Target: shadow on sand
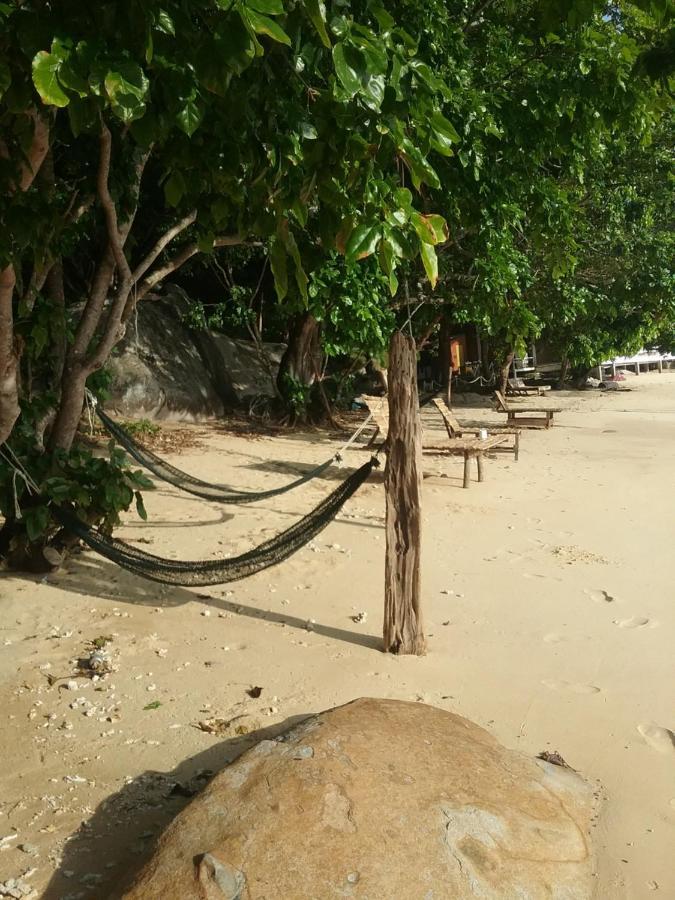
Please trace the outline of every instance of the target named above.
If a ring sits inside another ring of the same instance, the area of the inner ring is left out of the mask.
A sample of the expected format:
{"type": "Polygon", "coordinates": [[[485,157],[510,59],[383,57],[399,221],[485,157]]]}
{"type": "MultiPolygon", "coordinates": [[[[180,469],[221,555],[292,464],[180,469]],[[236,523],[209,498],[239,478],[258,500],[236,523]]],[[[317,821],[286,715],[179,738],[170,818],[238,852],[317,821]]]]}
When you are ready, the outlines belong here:
{"type": "MultiPolygon", "coordinates": [[[[49,581],[62,590],[90,597],[96,597],[114,601],[120,604],[146,605],[156,607],[172,607],[191,602],[198,602],[216,610],[254,619],[261,620],[307,632],[307,620],[295,616],[255,607],[209,594],[207,589],[191,590],[173,586],[163,586],[125,571],[104,560],[91,551],[79,553],[71,558],[67,571],[49,577],[49,581]]],[[[382,649],[381,638],[317,623],[312,626],[312,632],[326,638],[378,650],[382,649]]]]}
{"type": "MultiPolygon", "coordinates": [[[[117,900],[129,886],[144,864],[151,856],[161,833],[213,776],[252,746],[265,739],[272,739],[303,721],[312,713],[287,718],[275,725],[257,730],[245,735],[215,743],[209,748],[181,762],[169,772],[149,770],[126,782],[121,789],[105,798],[93,813],[66,843],[60,863],[42,895],[42,900],[105,900],[117,900]]],[[[168,896],[165,900],[181,900],[168,896]]]]}

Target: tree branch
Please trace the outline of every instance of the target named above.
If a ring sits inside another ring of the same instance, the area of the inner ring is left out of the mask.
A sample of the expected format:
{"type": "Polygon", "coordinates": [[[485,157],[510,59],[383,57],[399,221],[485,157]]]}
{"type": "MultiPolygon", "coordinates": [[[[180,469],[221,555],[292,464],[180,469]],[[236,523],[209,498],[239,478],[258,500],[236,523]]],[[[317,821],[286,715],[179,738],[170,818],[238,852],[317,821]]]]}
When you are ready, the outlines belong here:
{"type": "MultiPolygon", "coordinates": [[[[116,259],[112,240],[108,240],[95,272],[88,298],[77,328],[70,354],[70,363],[84,364],[86,354],[100,321],[116,266],[116,259]]],[[[110,214],[111,208],[117,230],[118,247],[126,264],[126,258],[123,249],[134,221],[137,209],[142,176],[152,148],[148,149],[141,157],[136,166],[136,178],[133,192],[135,205],[128,218],[121,227],[117,226],[117,213],[109,193],[107,182],[109,175],[111,156],[110,131],[104,126],[107,136],[102,132],[99,168],[97,179],[98,193],[105,211],[107,202],[107,211],[106,226],[110,227],[110,214]]],[[[94,361],[90,361],[85,365],[98,367],[98,351],[94,361]]],[[[119,312],[119,307],[113,302],[110,314],[119,312]]],[[[126,293],[127,297],[133,281],[126,282],[126,293]]],[[[118,290],[125,287],[125,280],[123,275],[118,290]]],[[[116,334],[119,328],[120,320],[113,326],[116,334]]],[[[127,263],[128,274],[133,280],[133,276],[127,263]]],[[[89,207],[85,206],[83,212],[89,207]]]]}
{"type": "Polygon", "coordinates": [[[154,263],[161,253],[173,239],[187,229],[196,220],[197,214],[197,210],[192,210],[189,214],[165,232],[158,240],[151,250],[135,269],[132,276],[134,283],[137,283],[154,263]]]}
{"type": "Polygon", "coordinates": [[[110,131],[102,121],[100,139],[100,158],[97,182],[97,191],[104,214],[109,243],[121,280],[120,287],[130,288],[133,278],[123,247],[124,242],[121,237],[118,222],[117,211],[109,191],[108,181],[109,177],[111,160],[112,138],[110,131]]]}
{"type": "MultiPolygon", "coordinates": [[[[158,284],[167,276],[178,269],[193,256],[200,252],[200,246],[194,241],[180,249],[176,255],[153,272],[138,285],[138,289],[134,292],[136,296],[136,301],[140,301],[158,284]]],[[[235,246],[247,243],[241,236],[233,235],[231,236],[222,236],[214,240],[213,247],[235,246]]],[[[247,244],[252,247],[258,244],[247,244]]],[[[124,318],[128,317],[129,312],[124,318]]]]}

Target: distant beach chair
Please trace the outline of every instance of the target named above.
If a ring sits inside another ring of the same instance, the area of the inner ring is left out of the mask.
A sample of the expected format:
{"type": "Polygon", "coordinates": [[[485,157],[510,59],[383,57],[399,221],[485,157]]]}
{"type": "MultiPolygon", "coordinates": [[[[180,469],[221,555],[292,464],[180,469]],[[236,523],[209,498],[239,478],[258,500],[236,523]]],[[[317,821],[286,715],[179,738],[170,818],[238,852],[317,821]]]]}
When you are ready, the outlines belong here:
{"type": "MultiPolygon", "coordinates": [[[[422,443],[423,452],[427,454],[447,455],[461,455],[464,459],[463,488],[470,488],[470,461],[473,457],[476,461],[478,482],[483,482],[485,478],[484,455],[488,452],[493,451],[508,441],[508,435],[493,435],[484,440],[476,437],[470,438],[458,437],[440,441],[436,439],[428,439],[423,436],[422,443]]],[[[386,443],[389,431],[389,414],[387,398],[361,395],[361,400],[366,404],[374,422],[375,430],[367,446],[371,447],[379,437],[386,443]]]]}
{"type": "Polygon", "coordinates": [[[529,386],[520,378],[508,379],[506,393],[512,396],[542,396],[551,389],[549,385],[541,385],[529,386]]]}
{"type": "MultiPolygon", "coordinates": [[[[477,436],[481,429],[473,427],[468,428],[460,424],[453,412],[441,398],[434,398],[433,402],[443,419],[449,438],[456,439],[469,435],[477,436]]],[[[510,428],[497,425],[495,429],[491,428],[491,434],[512,435],[514,439],[512,444],[507,443],[496,447],[494,452],[514,453],[514,461],[518,461],[519,455],[520,432],[518,428],[510,428]]]]}
{"type": "Polygon", "coordinates": [[[514,426],[536,428],[549,428],[553,422],[554,413],[559,413],[563,410],[556,408],[534,407],[522,407],[514,408],[509,406],[503,394],[499,391],[495,391],[495,395],[497,406],[497,411],[507,415],[507,423],[514,426]]]}

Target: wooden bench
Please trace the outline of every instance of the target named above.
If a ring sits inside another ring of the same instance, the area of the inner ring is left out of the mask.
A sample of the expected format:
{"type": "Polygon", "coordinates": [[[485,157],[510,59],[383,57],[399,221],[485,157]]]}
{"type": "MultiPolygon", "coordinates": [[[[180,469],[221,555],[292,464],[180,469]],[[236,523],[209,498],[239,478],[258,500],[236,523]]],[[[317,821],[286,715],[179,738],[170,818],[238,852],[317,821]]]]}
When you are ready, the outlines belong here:
{"type": "Polygon", "coordinates": [[[521,427],[542,428],[549,429],[553,421],[554,413],[558,413],[563,410],[557,409],[541,407],[522,407],[514,408],[509,406],[503,394],[499,391],[495,391],[495,395],[497,406],[497,411],[506,414],[508,424],[521,427]]]}
{"type": "MultiPolygon", "coordinates": [[[[508,435],[493,435],[486,439],[457,437],[448,439],[442,442],[435,439],[428,440],[423,437],[422,446],[423,452],[427,454],[450,455],[461,455],[464,459],[463,487],[468,488],[470,484],[470,462],[472,458],[476,460],[477,474],[477,480],[482,483],[485,479],[484,455],[489,451],[493,451],[508,441],[508,435]]],[[[389,428],[389,416],[388,403],[386,398],[362,395],[361,399],[366,404],[374,422],[375,430],[367,446],[371,447],[379,436],[386,444],[389,428]]]]}
{"type": "MultiPolygon", "coordinates": [[[[475,436],[479,435],[481,429],[475,428],[467,428],[461,425],[455,416],[453,411],[449,409],[445,402],[439,398],[434,398],[432,401],[442,416],[448,435],[452,439],[460,438],[466,435],[471,435],[475,436]]],[[[514,461],[518,461],[519,455],[520,431],[516,428],[505,428],[501,426],[497,426],[499,435],[513,435],[513,444],[508,444],[500,445],[495,448],[495,452],[505,452],[514,454],[514,461]]]]}
{"type": "Polygon", "coordinates": [[[519,378],[508,379],[506,391],[507,395],[516,396],[542,396],[551,389],[549,385],[537,385],[529,386],[525,384],[523,380],[519,378]]]}

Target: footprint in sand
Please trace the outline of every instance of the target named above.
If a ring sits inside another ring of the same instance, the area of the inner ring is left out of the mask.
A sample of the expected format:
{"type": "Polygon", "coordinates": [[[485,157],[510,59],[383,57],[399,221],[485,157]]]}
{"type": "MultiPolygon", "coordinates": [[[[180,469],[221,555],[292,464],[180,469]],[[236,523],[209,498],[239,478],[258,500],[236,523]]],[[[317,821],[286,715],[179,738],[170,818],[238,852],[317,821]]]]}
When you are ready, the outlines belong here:
{"type": "Polygon", "coordinates": [[[647,724],[641,724],[637,726],[637,730],[649,746],[655,750],[662,753],[671,753],[675,752],[675,734],[670,730],[652,723],[647,724]]]}
{"type": "Polygon", "coordinates": [[[608,602],[606,603],[614,602],[615,598],[605,590],[591,590],[587,589],[583,592],[596,602],[608,602]]]}
{"type": "Polygon", "coordinates": [[[651,622],[648,618],[636,616],[632,616],[634,617],[614,622],[621,628],[634,629],[648,625],[651,622]]]}
{"type": "Polygon", "coordinates": [[[579,683],[570,683],[565,681],[547,680],[541,682],[550,689],[560,692],[568,692],[586,695],[600,693],[602,689],[594,685],[579,683]]]}

